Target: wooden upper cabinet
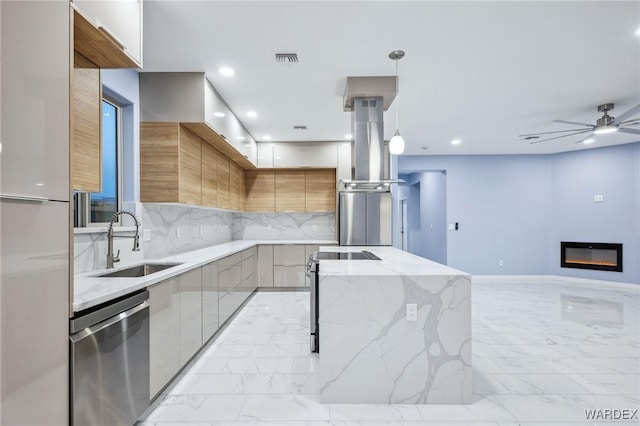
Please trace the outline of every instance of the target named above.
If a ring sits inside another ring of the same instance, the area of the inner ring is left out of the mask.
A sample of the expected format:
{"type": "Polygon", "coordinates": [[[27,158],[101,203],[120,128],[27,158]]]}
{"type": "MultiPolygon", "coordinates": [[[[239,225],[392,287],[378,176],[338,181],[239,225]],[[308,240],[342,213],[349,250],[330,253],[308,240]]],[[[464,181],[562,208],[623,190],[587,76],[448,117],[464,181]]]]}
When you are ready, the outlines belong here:
{"type": "Polygon", "coordinates": [[[218,206],[219,208],[228,209],[230,208],[230,162],[228,158],[224,156],[221,156],[217,164],[218,177],[217,180],[218,206]]]}
{"type": "Polygon", "coordinates": [[[218,174],[217,165],[220,155],[213,147],[206,143],[202,143],[202,204],[205,206],[214,207],[218,207],[217,192],[217,184],[218,174]]]}
{"type": "Polygon", "coordinates": [[[102,68],[142,68],[142,9],[143,5],[141,0],[99,1],[92,0],[73,0],[72,5],[74,12],[74,49],[97,65],[102,68]]]}
{"type": "Polygon", "coordinates": [[[275,176],[275,210],[279,212],[305,212],[305,170],[277,170],[275,176]]]}
{"type": "Polygon", "coordinates": [[[246,172],[243,170],[240,171],[239,188],[240,210],[242,211],[246,211],[248,206],[247,202],[246,181],[246,172]]]}
{"type": "Polygon", "coordinates": [[[240,191],[239,187],[240,181],[240,175],[242,171],[235,163],[231,162],[230,163],[229,191],[230,197],[230,209],[235,210],[240,210],[240,204],[239,193],[240,191]]]}
{"type": "Polygon", "coordinates": [[[200,138],[188,130],[181,126],[180,131],[180,150],[179,165],[180,169],[179,190],[180,191],[179,202],[187,204],[202,205],[202,161],[201,142],[200,138]]]}
{"type": "Polygon", "coordinates": [[[140,123],[140,184],[141,202],[163,202],[182,203],[202,205],[201,140],[194,134],[183,128],[177,123],[140,123]]]}
{"type": "Polygon", "coordinates": [[[71,145],[72,165],[72,189],[90,192],[101,192],[102,163],[101,140],[101,114],[102,95],[100,75],[100,70],[89,61],[76,55],[76,66],[73,70],[72,91],[71,145]]]}
{"type": "Polygon", "coordinates": [[[257,212],[271,212],[275,211],[275,171],[254,170],[246,172],[247,210],[257,212]]]}
{"type": "Polygon", "coordinates": [[[330,170],[307,170],[305,179],[306,195],[306,205],[305,210],[308,212],[334,212],[336,207],[336,172],[334,168],[330,170]]]}

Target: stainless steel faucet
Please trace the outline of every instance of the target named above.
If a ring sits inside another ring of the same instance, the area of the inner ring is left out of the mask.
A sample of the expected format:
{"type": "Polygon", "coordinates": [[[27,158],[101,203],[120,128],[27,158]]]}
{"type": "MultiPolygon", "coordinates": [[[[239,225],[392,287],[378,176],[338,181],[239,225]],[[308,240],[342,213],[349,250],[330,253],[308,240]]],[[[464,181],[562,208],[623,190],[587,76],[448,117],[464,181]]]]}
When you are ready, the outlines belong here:
{"type": "Polygon", "coordinates": [[[114,257],[113,250],[113,237],[122,238],[133,238],[134,242],[132,251],[139,251],[139,228],[140,224],[138,220],[135,215],[131,212],[127,211],[117,211],[112,217],[109,226],[107,237],[108,241],[107,256],[107,269],[110,269],[114,267],[114,263],[116,263],[120,261],[119,255],[120,249],[114,257]],[[113,224],[119,219],[117,218],[123,214],[126,214],[130,216],[134,219],[136,228],[135,236],[131,236],[121,235],[115,236],[113,230],[113,224]]]}

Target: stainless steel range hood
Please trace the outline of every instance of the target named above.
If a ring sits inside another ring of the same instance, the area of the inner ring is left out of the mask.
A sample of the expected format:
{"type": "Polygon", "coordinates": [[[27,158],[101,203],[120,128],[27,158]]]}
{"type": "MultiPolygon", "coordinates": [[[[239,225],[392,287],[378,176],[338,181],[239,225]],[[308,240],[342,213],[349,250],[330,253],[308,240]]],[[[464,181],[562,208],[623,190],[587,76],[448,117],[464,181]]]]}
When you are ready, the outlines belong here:
{"type": "Polygon", "coordinates": [[[340,191],[355,192],[389,192],[391,184],[402,182],[401,180],[390,180],[388,171],[389,155],[384,143],[384,132],[383,113],[390,105],[395,97],[397,77],[348,77],[347,86],[344,97],[344,111],[353,111],[352,118],[352,132],[354,139],[352,150],[352,179],[340,181],[340,191]]]}

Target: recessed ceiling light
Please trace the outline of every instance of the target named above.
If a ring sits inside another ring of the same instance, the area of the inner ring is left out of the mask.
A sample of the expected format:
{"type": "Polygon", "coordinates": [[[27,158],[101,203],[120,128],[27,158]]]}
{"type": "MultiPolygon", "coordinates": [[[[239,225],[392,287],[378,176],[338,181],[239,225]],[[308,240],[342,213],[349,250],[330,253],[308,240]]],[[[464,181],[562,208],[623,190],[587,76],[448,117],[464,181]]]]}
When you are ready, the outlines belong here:
{"type": "Polygon", "coordinates": [[[236,139],[239,140],[243,140],[246,138],[243,136],[237,136],[236,139]]]}
{"type": "Polygon", "coordinates": [[[44,183],[36,183],[36,187],[37,186],[41,187],[44,186],[44,183]]]}
{"type": "Polygon", "coordinates": [[[245,142],[244,145],[244,146],[248,146],[247,147],[251,145],[249,142],[245,142]]]}
{"type": "Polygon", "coordinates": [[[640,36],[640,28],[638,28],[635,33],[637,36],[640,36]]]}
{"type": "Polygon", "coordinates": [[[248,111],[246,114],[247,117],[254,118],[258,116],[257,112],[253,111],[248,111]]]}
{"type": "Polygon", "coordinates": [[[269,135],[264,135],[263,138],[265,140],[270,140],[273,138],[269,135]]]}
{"type": "Polygon", "coordinates": [[[457,145],[461,144],[462,141],[459,139],[453,139],[451,142],[452,145],[457,145]]]}
{"type": "Polygon", "coordinates": [[[271,147],[275,147],[275,144],[270,144],[271,147]]]}
{"type": "Polygon", "coordinates": [[[224,76],[232,76],[235,74],[234,70],[228,67],[223,67],[219,68],[219,73],[224,76]]]}
{"type": "Polygon", "coordinates": [[[353,135],[351,134],[345,134],[344,138],[349,140],[353,138],[353,135]]]}
{"type": "Polygon", "coordinates": [[[213,116],[214,115],[216,117],[225,117],[225,113],[221,112],[214,112],[213,116]]]}
{"type": "Polygon", "coordinates": [[[595,139],[591,138],[588,138],[584,140],[583,141],[584,144],[589,144],[595,142],[595,139]]]}

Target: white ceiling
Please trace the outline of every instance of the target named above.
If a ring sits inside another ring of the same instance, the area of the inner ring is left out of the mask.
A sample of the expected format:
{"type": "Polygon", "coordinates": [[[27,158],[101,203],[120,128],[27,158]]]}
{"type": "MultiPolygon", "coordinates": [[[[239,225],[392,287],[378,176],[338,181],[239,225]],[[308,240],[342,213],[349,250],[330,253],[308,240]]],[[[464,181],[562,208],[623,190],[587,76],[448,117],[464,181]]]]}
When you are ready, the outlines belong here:
{"type": "MultiPolygon", "coordinates": [[[[311,1],[257,2],[235,1],[149,1],[144,1],[144,71],[203,71],[252,135],[260,142],[267,133],[276,141],[311,141],[342,140],[349,131],[350,114],[342,111],[342,100],[347,76],[394,75],[395,68],[387,53],[398,48],[407,52],[400,64],[400,129],[407,143],[406,154],[467,154],[548,153],[587,148],[582,144],[576,145],[577,137],[533,145],[518,138],[518,134],[568,129],[573,127],[551,122],[555,119],[592,123],[601,115],[595,110],[600,103],[615,102],[613,117],[640,103],[640,37],[635,34],[640,25],[640,1],[507,1],[489,2],[311,1]],[[298,52],[300,62],[294,68],[275,64],[273,54],[284,51],[298,52]],[[223,77],[216,71],[223,65],[235,69],[234,77],[223,77]],[[308,125],[308,131],[294,131],[292,125],[308,125]],[[246,118],[248,110],[258,111],[258,118],[246,118]],[[462,145],[451,146],[452,138],[462,138],[462,145]]],[[[640,136],[617,134],[600,136],[591,147],[636,142],[640,136]]],[[[385,115],[385,137],[389,140],[396,128],[395,103],[385,115]]]]}

